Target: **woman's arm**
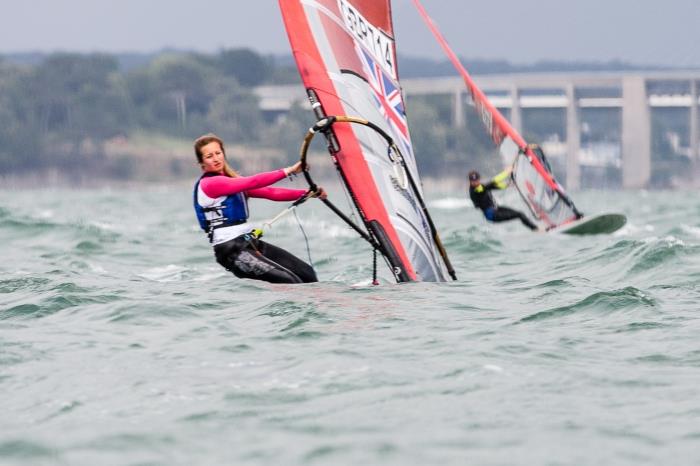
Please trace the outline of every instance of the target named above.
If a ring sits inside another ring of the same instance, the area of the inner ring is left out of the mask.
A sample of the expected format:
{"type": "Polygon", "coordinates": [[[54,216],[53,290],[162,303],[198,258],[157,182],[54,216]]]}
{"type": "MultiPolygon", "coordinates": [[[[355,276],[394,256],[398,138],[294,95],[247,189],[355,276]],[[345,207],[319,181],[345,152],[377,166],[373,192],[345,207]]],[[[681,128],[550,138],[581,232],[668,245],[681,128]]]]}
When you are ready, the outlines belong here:
{"type": "Polygon", "coordinates": [[[219,176],[206,177],[201,180],[200,187],[206,195],[212,198],[234,194],[245,191],[254,190],[258,188],[263,188],[284,179],[286,175],[286,169],[280,169],[270,172],[266,172],[251,176],[231,178],[223,175],[219,176]]]}
{"type": "Polygon", "coordinates": [[[246,193],[249,197],[260,198],[276,201],[294,201],[298,199],[306,193],[306,190],[292,189],[282,188],[264,187],[262,188],[252,189],[247,191],[246,193]]]}

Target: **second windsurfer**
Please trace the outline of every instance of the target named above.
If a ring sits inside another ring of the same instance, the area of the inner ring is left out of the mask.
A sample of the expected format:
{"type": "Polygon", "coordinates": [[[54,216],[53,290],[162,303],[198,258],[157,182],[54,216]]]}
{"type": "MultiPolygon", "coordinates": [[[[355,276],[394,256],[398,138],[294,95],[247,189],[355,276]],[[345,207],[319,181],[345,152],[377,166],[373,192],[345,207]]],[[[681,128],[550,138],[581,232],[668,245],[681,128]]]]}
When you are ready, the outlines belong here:
{"type": "Polygon", "coordinates": [[[470,171],[468,175],[469,183],[469,195],[475,207],[481,209],[486,219],[492,222],[501,222],[516,219],[520,219],[525,226],[534,231],[538,231],[540,229],[523,213],[511,208],[497,205],[491,192],[494,189],[504,189],[508,186],[505,181],[512,171],[510,167],[497,175],[488,183],[482,184],[480,178],[480,174],[474,170],[470,171]]]}

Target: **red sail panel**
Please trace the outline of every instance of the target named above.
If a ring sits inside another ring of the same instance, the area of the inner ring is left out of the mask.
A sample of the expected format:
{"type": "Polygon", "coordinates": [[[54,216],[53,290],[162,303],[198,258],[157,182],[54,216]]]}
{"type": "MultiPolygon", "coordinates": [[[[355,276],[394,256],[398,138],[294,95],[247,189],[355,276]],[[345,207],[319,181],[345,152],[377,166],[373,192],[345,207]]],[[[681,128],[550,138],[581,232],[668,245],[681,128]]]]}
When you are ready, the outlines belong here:
{"type": "MultiPolygon", "coordinates": [[[[294,57],[305,87],[314,91],[327,115],[345,115],[359,117],[375,124],[391,136],[400,149],[407,166],[415,180],[419,180],[409,134],[398,76],[390,6],[388,0],[278,0],[294,57]]],[[[395,160],[387,155],[386,145],[374,132],[339,122],[333,128],[341,150],[333,154],[364,221],[381,226],[383,240],[388,241],[396,253],[399,264],[391,264],[404,270],[410,280],[445,281],[445,270],[432,239],[425,216],[416,202],[416,195],[406,187],[395,160]]]]}

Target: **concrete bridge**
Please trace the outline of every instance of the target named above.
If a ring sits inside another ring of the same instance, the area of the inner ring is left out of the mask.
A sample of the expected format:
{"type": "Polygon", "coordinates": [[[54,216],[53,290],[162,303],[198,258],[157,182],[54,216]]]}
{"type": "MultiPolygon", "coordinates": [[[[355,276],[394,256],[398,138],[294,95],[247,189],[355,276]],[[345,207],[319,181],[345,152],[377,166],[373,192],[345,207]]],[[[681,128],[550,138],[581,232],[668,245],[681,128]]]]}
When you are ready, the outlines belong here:
{"type": "MultiPolygon", "coordinates": [[[[581,110],[589,108],[614,109],[621,112],[620,135],[620,146],[623,188],[645,188],[650,182],[652,166],[652,110],[656,108],[688,108],[690,156],[695,167],[700,167],[700,116],[699,112],[700,72],[660,72],[648,73],[634,72],[630,73],[559,73],[474,76],[477,85],[484,91],[495,106],[505,112],[515,129],[523,133],[523,109],[565,109],[566,130],[565,143],[566,186],[570,189],[580,188],[581,159],[581,110]]],[[[444,78],[403,79],[402,84],[405,98],[408,102],[412,96],[427,95],[451,95],[453,104],[453,125],[464,126],[465,106],[469,100],[469,93],[460,77],[444,78]]],[[[295,102],[306,102],[305,94],[300,85],[286,86],[262,86],[255,89],[263,110],[285,112],[295,102]]]]}

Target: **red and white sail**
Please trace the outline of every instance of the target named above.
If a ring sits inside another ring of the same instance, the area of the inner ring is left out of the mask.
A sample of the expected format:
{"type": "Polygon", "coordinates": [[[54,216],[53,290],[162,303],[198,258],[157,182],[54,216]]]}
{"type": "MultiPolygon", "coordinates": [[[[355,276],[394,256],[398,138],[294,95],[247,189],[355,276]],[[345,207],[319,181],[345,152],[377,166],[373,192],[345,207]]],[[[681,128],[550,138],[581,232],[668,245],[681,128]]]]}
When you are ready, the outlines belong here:
{"type": "Polygon", "coordinates": [[[446,269],[435,243],[429,220],[418,202],[421,192],[416,193],[406,182],[406,169],[421,190],[398,75],[391,9],[389,0],[279,0],[284,22],[297,66],[305,87],[315,94],[326,115],[344,115],[362,118],[375,124],[388,134],[398,146],[405,161],[405,168],[387,150],[387,142],[370,128],[338,122],[332,128],[340,149],[331,153],[367,229],[384,247],[384,253],[399,281],[423,280],[430,281],[446,281],[446,269]]]}
{"type": "Polygon", "coordinates": [[[471,95],[476,111],[494,143],[499,149],[505,160],[513,162],[513,180],[523,199],[537,219],[543,222],[550,228],[573,221],[581,216],[561,185],[556,180],[542,151],[528,144],[478,87],[429,16],[419,0],[412,0],[424,20],[454,66],[462,77],[471,95]]]}

